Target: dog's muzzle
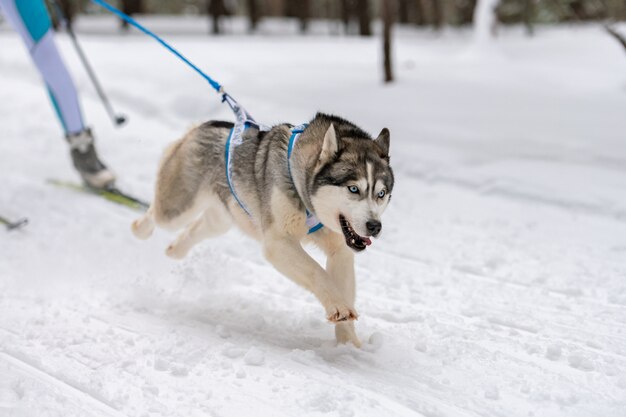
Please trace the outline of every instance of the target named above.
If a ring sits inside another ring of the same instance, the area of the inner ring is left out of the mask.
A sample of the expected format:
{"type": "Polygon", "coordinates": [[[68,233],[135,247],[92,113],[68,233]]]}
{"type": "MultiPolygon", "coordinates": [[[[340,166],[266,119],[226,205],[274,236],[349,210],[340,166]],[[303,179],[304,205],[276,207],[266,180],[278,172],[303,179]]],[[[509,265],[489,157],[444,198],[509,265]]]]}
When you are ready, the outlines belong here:
{"type": "Polygon", "coordinates": [[[361,251],[365,250],[367,246],[371,245],[371,240],[367,237],[363,237],[356,233],[348,221],[343,215],[339,215],[339,220],[342,231],[347,245],[351,248],[356,251],[361,251]]]}

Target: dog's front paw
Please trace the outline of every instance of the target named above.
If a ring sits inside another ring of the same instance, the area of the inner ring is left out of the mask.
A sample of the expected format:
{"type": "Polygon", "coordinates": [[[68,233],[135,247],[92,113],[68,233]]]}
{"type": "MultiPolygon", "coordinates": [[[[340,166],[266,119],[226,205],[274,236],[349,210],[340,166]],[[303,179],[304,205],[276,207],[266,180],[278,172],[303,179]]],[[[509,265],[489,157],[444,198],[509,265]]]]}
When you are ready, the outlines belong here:
{"type": "Polygon", "coordinates": [[[177,243],[171,243],[166,250],[166,255],[171,258],[174,259],[178,259],[178,260],[182,259],[186,256],[187,252],[186,250],[179,245],[175,244],[177,243]]]}
{"type": "Polygon", "coordinates": [[[355,347],[360,348],[361,346],[361,342],[357,336],[355,330],[353,321],[348,321],[335,324],[335,329],[336,339],[339,344],[343,344],[352,343],[355,347]]]}
{"type": "Polygon", "coordinates": [[[343,306],[333,306],[327,313],[327,319],[334,323],[356,320],[358,319],[358,314],[354,309],[343,306]]]}

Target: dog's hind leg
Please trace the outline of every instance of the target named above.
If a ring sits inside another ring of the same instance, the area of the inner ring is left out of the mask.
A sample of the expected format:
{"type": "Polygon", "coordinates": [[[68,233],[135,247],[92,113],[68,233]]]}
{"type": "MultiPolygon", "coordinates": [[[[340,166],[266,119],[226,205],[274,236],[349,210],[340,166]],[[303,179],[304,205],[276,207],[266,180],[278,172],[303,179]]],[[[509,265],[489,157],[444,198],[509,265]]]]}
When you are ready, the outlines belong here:
{"type": "Polygon", "coordinates": [[[211,205],[193,222],[181,233],[173,243],[169,245],[166,251],[167,256],[177,259],[183,259],[192,247],[201,241],[205,239],[218,236],[228,231],[232,224],[232,219],[229,213],[220,201],[211,205]]]}
{"type": "Polygon", "coordinates": [[[153,214],[153,210],[152,205],[140,219],[135,220],[132,224],[131,229],[134,235],[139,239],[145,240],[151,236],[154,230],[155,225],[154,220],[153,214]]]}

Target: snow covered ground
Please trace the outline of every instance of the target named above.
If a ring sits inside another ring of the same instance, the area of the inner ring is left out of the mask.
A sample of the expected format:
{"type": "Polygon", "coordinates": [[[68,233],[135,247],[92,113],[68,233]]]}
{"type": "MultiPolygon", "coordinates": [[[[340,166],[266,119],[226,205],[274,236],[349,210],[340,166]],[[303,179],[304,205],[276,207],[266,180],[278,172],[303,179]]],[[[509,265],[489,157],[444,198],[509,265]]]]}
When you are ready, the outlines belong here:
{"type": "MultiPolygon", "coordinates": [[[[339,113],[374,133],[386,126],[392,131],[392,161],[398,178],[393,200],[385,216],[383,237],[357,259],[359,334],[366,343],[362,349],[334,345],[334,332],[314,298],[280,275],[263,260],[258,246],[236,232],[202,244],[182,263],[169,260],[162,254],[172,236],[160,231],[148,242],[135,241],[128,227],[137,214],[94,197],[46,185],[46,178],[76,179],[45,92],[17,37],[0,25],[0,213],[11,217],[28,216],[31,224],[21,232],[0,233],[0,417],[89,416],[447,416],[585,416],[624,417],[626,408],[626,58],[619,45],[598,27],[539,29],[536,38],[526,39],[518,29],[505,31],[493,47],[471,47],[469,32],[432,33],[400,29],[396,47],[397,83],[381,86],[379,39],[331,37],[319,30],[315,36],[280,36],[292,26],[265,25],[262,36],[233,35],[215,39],[204,35],[204,20],[153,19],[147,22],[159,31],[182,26],[185,33],[171,34],[172,42],[221,82],[259,119],[267,123],[307,121],[318,110],[339,113]]],[[[164,146],[194,123],[211,118],[232,118],[206,83],[148,39],[138,35],[116,36],[111,18],[79,21],[82,43],[115,105],[130,116],[130,125],[118,131],[111,127],[65,35],[59,40],[83,94],[85,111],[96,130],[102,155],[119,174],[121,187],[148,199],[152,192],[157,160],[164,146]]]]}

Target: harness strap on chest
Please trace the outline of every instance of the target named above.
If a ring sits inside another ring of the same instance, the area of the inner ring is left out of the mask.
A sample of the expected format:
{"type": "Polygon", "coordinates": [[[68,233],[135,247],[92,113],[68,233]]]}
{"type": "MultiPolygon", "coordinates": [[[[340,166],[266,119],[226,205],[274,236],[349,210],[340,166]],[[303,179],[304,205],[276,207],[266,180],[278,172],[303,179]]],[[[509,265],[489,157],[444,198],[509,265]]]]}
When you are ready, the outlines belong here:
{"type": "Polygon", "coordinates": [[[232,172],[232,156],[234,152],[234,148],[241,143],[242,133],[236,134],[236,129],[234,126],[230,131],[225,147],[225,154],[226,176],[228,185],[231,193],[237,202],[244,211],[250,216],[251,216],[250,212],[238,196],[233,185],[232,172]]]}
{"type": "MultiPolygon", "coordinates": [[[[287,155],[288,168],[290,177],[293,183],[293,178],[291,164],[291,156],[296,143],[300,136],[304,130],[308,125],[307,123],[292,128],[292,133],[289,141],[287,155]]],[[[306,224],[309,229],[308,234],[312,234],[323,227],[323,225],[315,215],[310,213],[307,208],[306,213],[306,224]]]]}
{"type": "Polygon", "coordinates": [[[222,97],[222,101],[228,104],[235,115],[235,126],[230,131],[226,140],[225,154],[226,170],[226,180],[231,193],[241,208],[250,216],[250,212],[243,202],[238,196],[233,185],[233,156],[235,148],[243,143],[243,133],[250,124],[258,127],[258,125],[249,113],[242,107],[229,94],[225,93],[222,97]]]}
{"type": "Polygon", "coordinates": [[[246,110],[241,106],[228,94],[224,92],[222,101],[227,103],[235,114],[236,120],[234,127],[230,131],[225,147],[225,162],[227,182],[232,195],[243,210],[251,217],[251,214],[249,210],[238,196],[233,185],[232,172],[232,159],[234,154],[235,148],[243,142],[243,134],[248,127],[253,126],[261,130],[269,130],[266,126],[258,124],[246,110]]]}
{"type": "MultiPolygon", "coordinates": [[[[261,130],[269,130],[266,126],[260,125],[253,120],[251,116],[234,101],[230,102],[225,94],[225,99],[234,111],[237,119],[235,126],[230,131],[225,148],[225,162],[227,182],[232,195],[243,210],[250,216],[252,215],[244,202],[239,197],[234,186],[233,176],[233,157],[236,147],[243,142],[243,135],[246,129],[250,127],[255,127],[261,130]]],[[[296,142],[300,135],[308,125],[304,124],[292,129],[292,134],[289,141],[287,156],[288,167],[290,176],[293,183],[293,178],[291,170],[290,158],[296,142]]],[[[323,224],[319,221],[315,215],[306,210],[306,224],[308,228],[308,234],[312,234],[323,227],[323,224]]]]}

